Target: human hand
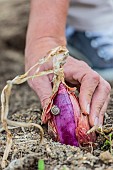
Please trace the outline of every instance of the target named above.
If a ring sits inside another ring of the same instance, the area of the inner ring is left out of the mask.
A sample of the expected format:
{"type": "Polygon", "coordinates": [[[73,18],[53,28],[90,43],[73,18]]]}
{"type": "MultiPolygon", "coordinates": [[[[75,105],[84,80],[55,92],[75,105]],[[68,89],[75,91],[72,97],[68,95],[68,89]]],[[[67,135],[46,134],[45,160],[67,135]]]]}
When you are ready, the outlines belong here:
{"type": "Polygon", "coordinates": [[[82,112],[88,114],[89,114],[89,118],[90,124],[91,126],[95,125],[99,125],[101,127],[103,123],[103,119],[110,99],[110,92],[111,88],[108,82],[103,79],[100,75],[89,67],[85,62],[77,60],[71,57],[69,57],[64,67],[65,77],[66,81],[70,83],[73,85],[79,86],[79,102],[81,109],[82,112]]]}
{"type": "MultiPolygon", "coordinates": [[[[66,64],[64,65],[64,69],[65,79],[67,83],[72,85],[73,86],[79,86],[79,92],[80,90],[79,97],[79,101],[81,109],[83,113],[89,114],[89,119],[91,126],[96,125],[102,126],[103,122],[104,114],[105,114],[108,104],[110,97],[110,92],[111,88],[108,82],[106,82],[103,78],[99,76],[99,74],[92,70],[85,62],[77,60],[71,57],[68,57],[67,60],[66,64]]],[[[32,88],[38,95],[40,99],[43,108],[45,107],[52,94],[52,88],[51,83],[53,76],[51,73],[50,75],[39,77],[35,79],[29,81],[29,83],[32,88]]],[[[34,65],[34,62],[35,64],[37,60],[37,56],[31,59],[31,57],[27,57],[26,66],[27,68],[34,65]]],[[[52,69],[52,61],[41,66],[40,71],[44,71],[52,69]]],[[[42,48],[44,49],[36,50],[40,48],[32,48],[35,49],[35,54],[36,54],[41,56],[42,51],[47,51],[45,53],[50,50],[47,46],[45,47],[42,48]]],[[[33,70],[32,74],[36,71],[34,70],[33,70]]]]}

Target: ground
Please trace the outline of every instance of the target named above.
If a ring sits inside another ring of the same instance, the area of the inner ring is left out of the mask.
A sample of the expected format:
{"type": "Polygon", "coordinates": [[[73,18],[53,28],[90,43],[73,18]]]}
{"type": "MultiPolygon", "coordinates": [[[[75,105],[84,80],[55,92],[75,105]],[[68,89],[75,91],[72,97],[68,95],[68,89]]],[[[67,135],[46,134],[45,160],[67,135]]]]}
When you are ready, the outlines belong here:
{"type": "MultiPolygon", "coordinates": [[[[45,163],[45,170],[65,170],[69,169],[74,170],[113,170],[113,159],[109,152],[104,152],[102,149],[104,139],[100,134],[98,138],[94,149],[91,153],[91,148],[79,148],[63,145],[59,143],[53,142],[47,132],[47,127],[43,125],[44,133],[45,131],[43,144],[39,146],[40,134],[38,129],[32,128],[28,128],[22,129],[20,128],[12,130],[13,138],[13,144],[8,159],[6,170],[11,170],[24,169],[37,170],[38,160],[43,159],[45,163]]],[[[25,38],[28,21],[29,11],[29,0],[0,0],[0,64],[0,93],[6,83],[6,81],[13,78],[17,75],[24,73],[24,56],[25,38]]],[[[25,82],[22,86],[14,86],[11,98],[9,118],[13,120],[24,121],[29,122],[33,122],[41,124],[41,120],[40,119],[42,110],[40,104],[39,100],[36,94],[28,86],[25,82]]],[[[113,121],[113,91],[112,89],[110,103],[107,110],[107,116],[105,120],[105,124],[111,128],[113,121]]],[[[6,136],[5,132],[0,132],[0,163],[2,158],[6,142],[6,136]]]]}

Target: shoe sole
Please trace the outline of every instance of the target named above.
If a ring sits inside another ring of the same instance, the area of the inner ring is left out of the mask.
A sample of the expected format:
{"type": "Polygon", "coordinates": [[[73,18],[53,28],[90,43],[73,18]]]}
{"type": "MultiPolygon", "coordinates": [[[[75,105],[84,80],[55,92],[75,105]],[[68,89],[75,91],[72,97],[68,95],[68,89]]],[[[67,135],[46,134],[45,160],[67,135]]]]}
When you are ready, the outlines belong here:
{"type": "MultiPolygon", "coordinates": [[[[81,53],[81,52],[74,48],[68,45],[67,47],[71,56],[77,59],[84,61],[91,67],[93,67],[92,63],[86,58],[87,57],[82,54],[81,53]]],[[[113,68],[101,69],[97,69],[93,68],[93,70],[94,70],[106,80],[109,82],[112,82],[113,80],[113,68]]]]}

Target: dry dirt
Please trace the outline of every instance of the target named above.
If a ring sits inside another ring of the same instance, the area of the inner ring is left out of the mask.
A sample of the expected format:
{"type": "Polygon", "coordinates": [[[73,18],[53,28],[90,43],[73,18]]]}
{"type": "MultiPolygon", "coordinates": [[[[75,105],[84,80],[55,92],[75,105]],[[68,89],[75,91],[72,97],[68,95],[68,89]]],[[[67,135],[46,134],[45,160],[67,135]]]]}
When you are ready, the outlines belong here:
{"type": "MultiPolygon", "coordinates": [[[[34,128],[27,128],[24,130],[20,128],[12,130],[13,138],[13,144],[8,159],[7,166],[6,170],[37,170],[38,160],[43,159],[45,163],[45,170],[69,170],[67,169],[76,170],[113,170],[113,158],[108,151],[104,152],[102,148],[104,139],[100,134],[97,141],[97,145],[92,153],[87,149],[68,146],[53,142],[49,136],[47,132],[47,127],[43,126],[45,134],[43,145],[39,146],[40,135],[38,130],[34,128]]],[[[0,93],[6,82],[6,81],[13,78],[17,75],[24,73],[24,56],[25,38],[28,20],[29,12],[29,0],[0,0],[0,93]]],[[[33,122],[41,124],[41,119],[40,121],[41,113],[41,108],[39,100],[35,93],[28,87],[27,83],[22,84],[24,85],[14,87],[11,98],[11,102],[9,118],[13,120],[24,121],[29,122],[33,122]]],[[[107,113],[108,115],[105,120],[105,124],[111,127],[113,122],[113,91],[112,89],[110,103],[108,107],[107,113]]],[[[5,146],[6,138],[6,133],[2,132],[0,135],[0,162],[3,155],[5,146]]],[[[109,148],[105,147],[106,151],[109,148]]]]}

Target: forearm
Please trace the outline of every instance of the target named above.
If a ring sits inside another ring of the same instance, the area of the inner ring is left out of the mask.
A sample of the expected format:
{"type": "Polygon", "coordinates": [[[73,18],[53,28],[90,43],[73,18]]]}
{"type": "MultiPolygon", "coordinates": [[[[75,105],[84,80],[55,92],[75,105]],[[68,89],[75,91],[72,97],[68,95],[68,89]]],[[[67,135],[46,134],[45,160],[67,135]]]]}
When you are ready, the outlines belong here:
{"type": "Polygon", "coordinates": [[[65,38],[65,31],[66,19],[69,2],[69,0],[35,0],[31,0],[31,7],[29,21],[27,36],[27,41],[31,41],[35,39],[46,38],[44,37],[50,38],[57,39],[63,43],[65,44],[66,43],[65,38]]]}
{"type": "Polygon", "coordinates": [[[65,29],[67,13],[69,2],[69,0],[31,0],[31,5],[29,21],[27,35],[26,39],[25,56],[25,64],[26,70],[27,70],[37,62],[38,60],[46,55],[48,51],[57,46],[62,45],[66,45],[65,33],[65,29]]]}

